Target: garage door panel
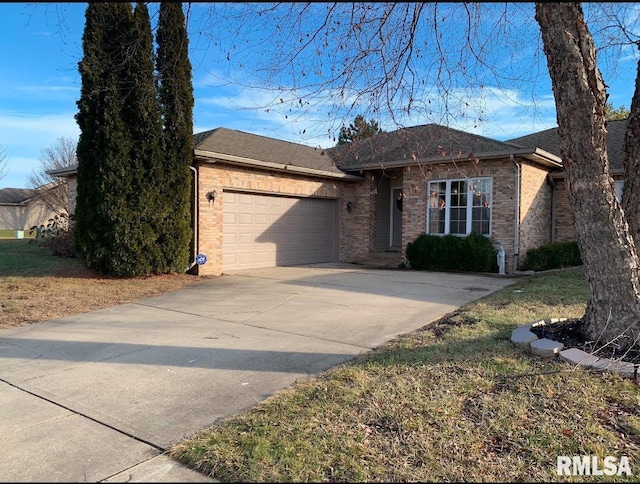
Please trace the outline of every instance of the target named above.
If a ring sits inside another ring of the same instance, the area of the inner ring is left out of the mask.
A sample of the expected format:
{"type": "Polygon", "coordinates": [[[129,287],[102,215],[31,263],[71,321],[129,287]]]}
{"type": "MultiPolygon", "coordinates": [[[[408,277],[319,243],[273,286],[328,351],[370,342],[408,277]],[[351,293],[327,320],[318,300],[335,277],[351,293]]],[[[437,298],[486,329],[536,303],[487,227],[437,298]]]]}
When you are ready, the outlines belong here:
{"type": "Polygon", "coordinates": [[[286,197],[224,191],[223,199],[224,203],[223,230],[223,270],[228,270],[325,262],[331,262],[337,260],[336,209],[336,200],[286,197]]]}

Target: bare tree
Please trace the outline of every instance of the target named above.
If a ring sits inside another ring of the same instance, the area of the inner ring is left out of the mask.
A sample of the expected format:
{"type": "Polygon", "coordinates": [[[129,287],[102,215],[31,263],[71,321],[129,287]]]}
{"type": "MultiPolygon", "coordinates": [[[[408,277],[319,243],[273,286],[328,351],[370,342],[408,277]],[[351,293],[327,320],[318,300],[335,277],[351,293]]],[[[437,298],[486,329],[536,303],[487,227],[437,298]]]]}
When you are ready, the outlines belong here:
{"type": "MultiPolygon", "coordinates": [[[[536,3],[536,18],[541,30],[556,102],[561,155],[568,186],[569,201],[575,220],[575,224],[590,291],[586,312],[583,319],[589,337],[595,340],[616,341],[622,348],[630,348],[640,337],[640,263],[634,239],[621,206],[616,198],[610,173],[606,147],[606,110],[607,94],[602,76],[597,66],[595,44],[585,22],[581,6],[577,3],[536,3]]],[[[632,217],[639,208],[627,206],[627,216],[632,217]]],[[[627,137],[627,149],[632,148],[627,137]]],[[[637,111],[638,107],[634,105],[631,110],[637,111]]],[[[640,140],[636,139],[631,142],[637,144],[640,140]]]]}
{"type": "Polygon", "coordinates": [[[6,146],[0,146],[0,180],[1,180],[7,175],[8,171],[8,167],[6,162],[7,148],[6,146]]]}
{"type": "Polygon", "coordinates": [[[76,164],[76,150],[77,142],[71,138],[61,137],[56,140],[54,144],[41,150],[39,158],[40,164],[38,168],[34,169],[28,179],[29,183],[32,187],[40,189],[40,199],[49,209],[58,214],[64,213],[68,213],[67,183],[66,178],[55,177],[47,173],[48,171],[70,167],[76,164]]]}
{"type": "MultiPolygon", "coordinates": [[[[551,80],[555,98],[558,124],[569,189],[570,205],[574,215],[590,293],[584,321],[587,334],[604,342],[615,341],[626,349],[640,338],[640,296],[639,263],[634,236],[637,230],[630,230],[628,220],[638,220],[639,203],[625,203],[625,211],[617,201],[606,155],[606,90],[599,64],[615,76],[619,57],[630,46],[639,46],[638,17],[632,4],[586,4],[584,13],[580,4],[406,3],[255,3],[238,7],[215,4],[208,9],[203,30],[214,38],[228,40],[232,48],[220,52],[222,62],[228,63],[226,75],[245,87],[266,86],[272,90],[272,97],[262,108],[288,104],[290,112],[319,113],[342,124],[354,111],[380,119],[391,119],[398,127],[413,119],[449,125],[453,121],[466,121],[475,125],[482,123],[488,97],[492,95],[523,102],[510,91],[509,85],[530,86],[532,101],[551,80]],[[530,60],[522,70],[523,56],[530,60]],[[216,25],[224,26],[227,31],[216,30],[216,25]],[[596,42],[600,47],[596,63],[596,42]],[[481,99],[476,106],[469,100],[481,99]]],[[[623,200],[637,200],[636,174],[640,169],[640,137],[636,121],[640,103],[632,104],[626,148],[627,170],[623,200]]],[[[523,113],[535,116],[535,102],[523,106],[523,113]]]]}

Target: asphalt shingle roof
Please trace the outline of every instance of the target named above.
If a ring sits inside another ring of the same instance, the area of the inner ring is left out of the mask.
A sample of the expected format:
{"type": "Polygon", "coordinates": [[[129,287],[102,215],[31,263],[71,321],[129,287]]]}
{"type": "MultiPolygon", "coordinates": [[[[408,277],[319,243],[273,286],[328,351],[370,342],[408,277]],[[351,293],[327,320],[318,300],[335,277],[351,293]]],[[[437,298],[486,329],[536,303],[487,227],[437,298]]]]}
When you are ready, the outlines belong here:
{"type": "Polygon", "coordinates": [[[283,164],[289,164],[299,167],[307,168],[335,173],[341,173],[326,153],[325,149],[312,147],[304,145],[225,128],[222,127],[194,135],[194,148],[199,150],[208,151],[257,160],[283,164]]]}
{"type": "Polygon", "coordinates": [[[34,189],[8,188],[0,189],[0,204],[17,204],[24,203],[38,194],[38,190],[34,189]]]}
{"type": "Polygon", "coordinates": [[[427,124],[418,126],[403,128],[390,132],[384,132],[374,137],[355,141],[347,144],[328,149],[328,152],[338,166],[344,170],[357,170],[369,168],[379,168],[383,165],[391,163],[401,163],[405,161],[409,164],[417,162],[436,162],[445,159],[478,157],[484,154],[507,154],[513,151],[514,146],[508,143],[435,124],[427,124]]]}
{"type": "MultiPolygon", "coordinates": [[[[427,124],[381,133],[373,137],[330,148],[322,149],[221,127],[211,130],[194,134],[194,149],[256,160],[290,165],[333,173],[356,172],[365,169],[377,169],[392,163],[399,165],[421,162],[436,162],[453,158],[459,158],[508,155],[515,149],[542,149],[559,157],[560,153],[557,127],[505,141],[501,141],[435,124],[427,124]]],[[[612,171],[622,170],[624,165],[624,144],[627,119],[607,122],[608,133],[607,137],[609,160],[612,171]]],[[[23,195],[0,195],[0,203],[16,203],[3,201],[3,197],[13,200],[23,195]]]]}
{"type": "MultiPolygon", "coordinates": [[[[627,119],[621,120],[612,120],[607,122],[607,152],[611,169],[615,171],[620,171],[624,169],[624,146],[627,123],[627,119]]],[[[516,144],[524,148],[538,147],[556,155],[560,157],[560,141],[558,133],[558,127],[521,137],[512,139],[507,142],[516,144]]]]}

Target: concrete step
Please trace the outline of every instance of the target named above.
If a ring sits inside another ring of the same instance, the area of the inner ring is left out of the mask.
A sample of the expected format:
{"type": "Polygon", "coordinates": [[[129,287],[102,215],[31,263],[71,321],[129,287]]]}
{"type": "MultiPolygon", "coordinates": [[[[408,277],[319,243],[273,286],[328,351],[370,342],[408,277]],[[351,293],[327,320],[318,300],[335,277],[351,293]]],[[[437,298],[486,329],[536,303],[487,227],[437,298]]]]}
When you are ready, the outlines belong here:
{"type": "Polygon", "coordinates": [[[404,259],[399,251],[392,252],[381,252],[371,253],[365,258],[355,261],[354,263],[368,267],[383,268],[397,268],[403,265],[404,259]]]}

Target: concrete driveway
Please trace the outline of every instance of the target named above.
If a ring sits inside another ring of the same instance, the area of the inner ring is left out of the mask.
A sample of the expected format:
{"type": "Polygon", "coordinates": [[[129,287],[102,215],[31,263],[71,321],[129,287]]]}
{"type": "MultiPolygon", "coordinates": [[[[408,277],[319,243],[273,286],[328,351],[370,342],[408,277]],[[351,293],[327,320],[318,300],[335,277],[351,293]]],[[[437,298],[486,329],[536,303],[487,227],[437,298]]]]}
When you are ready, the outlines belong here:
{"type": "Polygon", "coordinates": [[[163,454],[170,446],[225,417],[245,410],[293,382],[353,358],[401,334],[418,328],[468,302],[515,282],[511,277],[368,269],[344,264],[320,265],[241,271],[197,283],[173,293],[78,316],[0,331],[0,480],[8,482],[127,482],[205,482],[211,480],[170,460],[163,454]]]}

